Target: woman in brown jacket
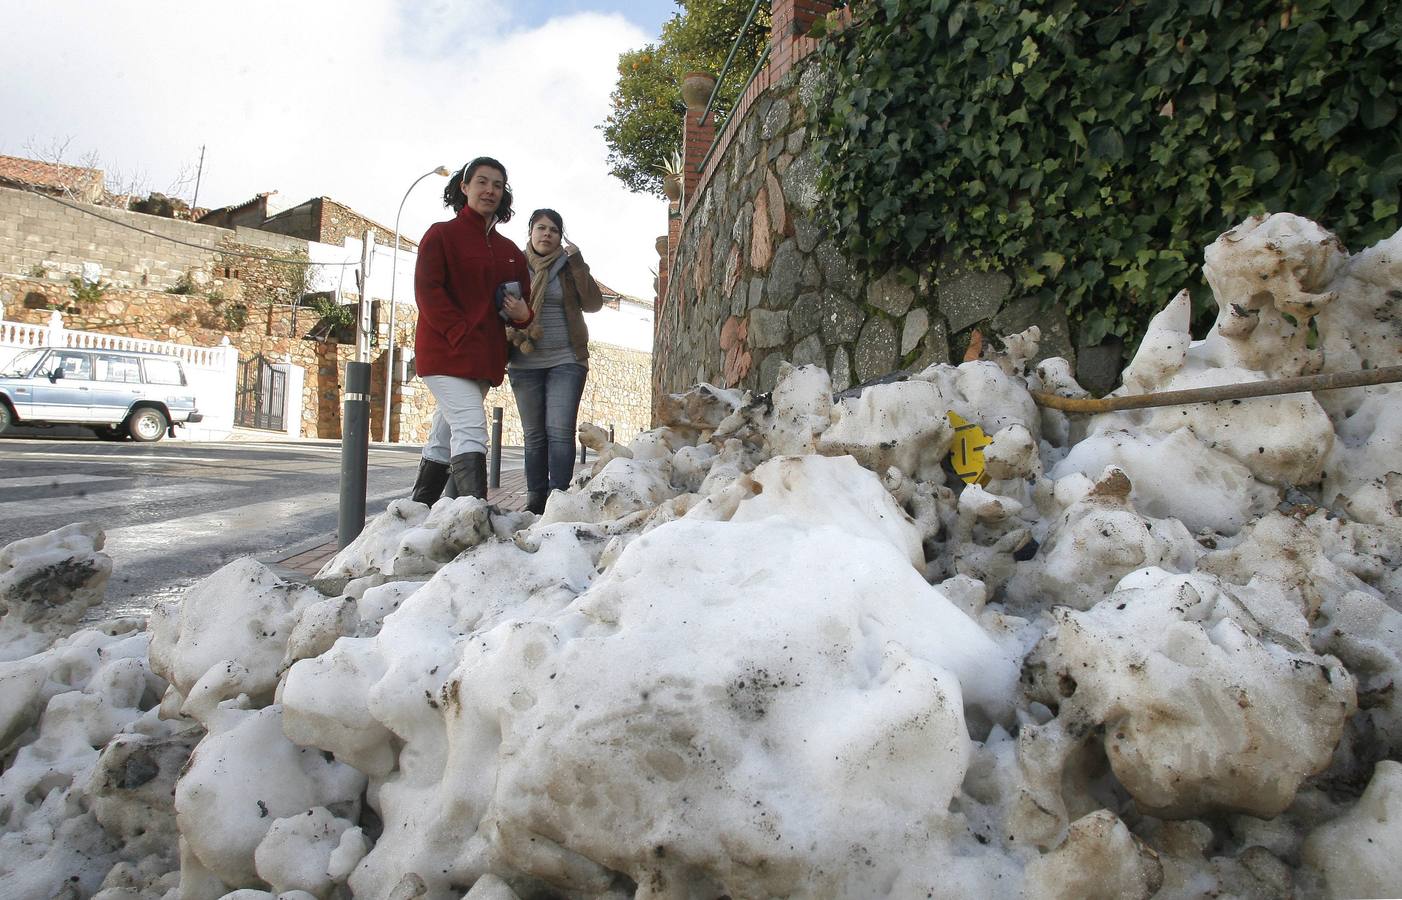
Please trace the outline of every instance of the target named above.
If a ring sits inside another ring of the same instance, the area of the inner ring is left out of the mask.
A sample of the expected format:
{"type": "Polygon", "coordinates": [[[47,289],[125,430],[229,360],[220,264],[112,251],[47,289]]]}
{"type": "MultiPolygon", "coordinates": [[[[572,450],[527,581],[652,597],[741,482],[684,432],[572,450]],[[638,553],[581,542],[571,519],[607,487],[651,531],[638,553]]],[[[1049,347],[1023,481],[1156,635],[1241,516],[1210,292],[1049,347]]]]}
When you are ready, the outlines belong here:
{"type": "Polygon", "coordinates": [[[576,245],[565,244],[562,217],[552,209],[539,209],[531,214],[526,258],[530,273],[533,320],[526,327],[506,329],[512,345],[507,369],[523,428],[528,509],[537,513],[543,512],[549,491],[567,489],[573,474],[577,412],[588,370],[588,332],[582,313],[601,310],[603,297],[576,245]]]}

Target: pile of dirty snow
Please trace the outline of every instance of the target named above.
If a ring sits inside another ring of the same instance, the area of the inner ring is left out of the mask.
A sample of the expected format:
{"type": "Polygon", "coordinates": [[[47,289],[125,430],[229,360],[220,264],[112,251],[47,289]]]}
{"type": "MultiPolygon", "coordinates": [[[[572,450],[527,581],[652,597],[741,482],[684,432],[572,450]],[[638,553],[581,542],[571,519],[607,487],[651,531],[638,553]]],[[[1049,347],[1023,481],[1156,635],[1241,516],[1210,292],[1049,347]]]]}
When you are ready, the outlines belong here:
{"type": "MultiPolygon", "coordinates": [[[[1402,384],[1078,417],[1036,407],[1030,390],[1084,396],[1064,359],[1037,364],[1035,327],[977,361],[939,366],[837,400],[822,369],[784,367],[773,393],[757,396],[705,385],[658,401],[660,427],[620,446],[590,425],[580,430],[598,458],[539,515],[497,512],[474,498],[395,502],[308,585],[289,583],[250,559],[232,563],[139,622],[72,631],[112,571],[97,529],[78,525],[0,550],[0,881],[16,896],[220,898],[1035,897],[1396,896],[1402,893],[1402,572],[1402,384]],[[990,434],[983,483],[965,484],[947,466],[954,412],[990,434]]],[[[1185,293],[1154,320],[1117,393],[1143,393],[1402,364],[1402,233],[1354,256],[1314,222],[1278,214],[1246,221],[1207,248],[1205,271],[1221,312],[1209,337],[1192,341],[1185,293]]]]}

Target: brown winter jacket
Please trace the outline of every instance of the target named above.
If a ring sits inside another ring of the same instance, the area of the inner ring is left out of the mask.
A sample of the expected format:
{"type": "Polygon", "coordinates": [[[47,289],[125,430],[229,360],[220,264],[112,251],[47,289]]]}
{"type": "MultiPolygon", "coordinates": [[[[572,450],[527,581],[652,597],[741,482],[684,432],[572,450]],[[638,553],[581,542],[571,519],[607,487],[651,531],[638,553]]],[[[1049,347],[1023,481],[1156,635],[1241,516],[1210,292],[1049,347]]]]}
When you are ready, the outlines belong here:
{"type": "Polygon", "coordinates": [[[583,316],[584,312],[597,312],[603,307],[603,298],[597,283],[591,276],[589,267],[576,248],[558,275],[563,295],[562,302],[567,322],[570,341],[577,361],[588,366],[588,330],[583,316]]]}

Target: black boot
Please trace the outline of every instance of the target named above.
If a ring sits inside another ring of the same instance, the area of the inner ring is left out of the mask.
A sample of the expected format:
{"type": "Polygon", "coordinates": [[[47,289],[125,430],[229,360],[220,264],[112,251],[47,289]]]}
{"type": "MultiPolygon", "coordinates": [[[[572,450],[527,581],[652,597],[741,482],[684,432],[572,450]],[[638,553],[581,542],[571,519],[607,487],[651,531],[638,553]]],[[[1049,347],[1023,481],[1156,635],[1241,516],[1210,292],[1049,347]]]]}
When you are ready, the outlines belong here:
{"type": "Polygon", "coordinates": [[[480,497],[485,500],[488,496],[489,484],[488,477],[487,458],[485,453],[474,454],[473,464],[475,468],[475,474],[476,484],[480,486],[481,492],[480,497]]]}
{"type": "Polygon", "coordinates": [[[543,514],[548,497],[547,492],[528,492],[526,507],[528,511],[538,515],[543,514]]]}
{"type": "Polygon", "coordinates": [[[421,463],[411,496],[412,500],[431,506],[439,499],[449,478],[449,468],[448,464],[426,459],[421,459],[421,463]]]}
{"type": "Polygon", "coordinates": [[[485,500],[487,493],[486,458],[484,453],[472,452],[453,456],[450,465],[451,478],[456,488],[458,497],[474,497],[485,500]]]}

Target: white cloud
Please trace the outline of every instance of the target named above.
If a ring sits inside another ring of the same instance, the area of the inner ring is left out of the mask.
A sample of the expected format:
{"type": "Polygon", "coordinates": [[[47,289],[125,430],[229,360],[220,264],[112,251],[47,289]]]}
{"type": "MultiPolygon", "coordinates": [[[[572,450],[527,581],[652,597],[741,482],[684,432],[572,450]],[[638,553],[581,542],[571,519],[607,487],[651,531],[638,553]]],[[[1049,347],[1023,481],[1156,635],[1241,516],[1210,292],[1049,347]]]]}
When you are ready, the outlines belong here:
{"type": "MultiPolygon", "coordinates": [[[[651,38],[619,15],[575,14],[526,28],[511,25],[503,4],[484,0],[248,0],[232,3],[149,0],[143,3],[0,0],[0,17],[13,24],[0,38],[0,152],[24,156],[27,143],[41,147],[69,138],[72,156],[93,150],[110,172],[145,173],[152,189],[161,190],[208,145],[199,204],[216,206],[239,202],[260,191],[277,190],[292,202],[328,195],[391,227],[400,201],[413,179],[439,165],[457,166],[475,155],[496,155],[509,169],[521,216],[503,229],[519,243],[525,238],[525,214],[538,205],[557,208],[600,279],[627,293],[650,298],[657,260],[652,241],[667,226],[663,202],[630,193],[607,174],[606,151],[598,125],[607,116],[618,54],[651,38]]],[[[414,238],[447,213],[439,201],[443,180],[433,176],[419,185],[405,204],[401,231],[414,238]]]]}

